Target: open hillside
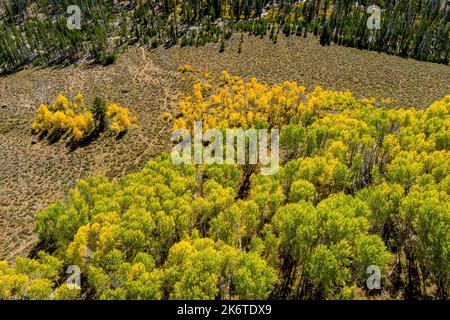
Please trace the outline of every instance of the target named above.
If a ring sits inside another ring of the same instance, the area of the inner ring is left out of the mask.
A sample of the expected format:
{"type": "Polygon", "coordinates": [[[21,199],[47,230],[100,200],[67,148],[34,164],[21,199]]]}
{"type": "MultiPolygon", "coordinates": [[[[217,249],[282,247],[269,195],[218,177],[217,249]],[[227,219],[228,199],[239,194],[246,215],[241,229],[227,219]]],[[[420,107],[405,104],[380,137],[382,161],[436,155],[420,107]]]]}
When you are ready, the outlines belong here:
{"type": "Polygon", "coordinates": [[[274,83],[286,80],[295,81],[311,90],[318,85],[325,89],[338,90],[350,89],[356,97],[392,98],[398,106],[422,108],[450,93],[450,67],[333,45],[324,47],[313,37],[280,37],[275,45],[268,39],[245,35],[241,45],[241,36],[235,33],[228,43],[223,53],[219,53],[219,44],[211,44],[201,47],[174,47],[167,49],[161,47],[151,50],[140,47],[131,47],[112,65],[105,67],[84,64],[62,68],[27,69],[15,74],[0,78],[0,241],[0,258],[9,260],[20,254],[26,254],[32,251],[37,239],[34,230],[35,214],[65,194],[77,180],[100,173],[110,178],[118,178],[141,167],[149,160],[170,146],[170,132],[162,117],[163,111],[176,112],[176,103],[185,92],[186,88],[176,70],[179,65],[188,64],[200,69],[209,69],[215,72],[227,70],[244,78],[257,77],[261,83],[274,83]],[[72,150],[62,142],[52,144],[44,140],[40,141],[31,132],[30,125],[40,103],[52,100],[58,93],[73,97],[78,92],[82,92],[90,102],[96,95],[127,107],[138,117],[138,129],[131,131],[120,139],[105,136],[86,146],[72,150]]]}

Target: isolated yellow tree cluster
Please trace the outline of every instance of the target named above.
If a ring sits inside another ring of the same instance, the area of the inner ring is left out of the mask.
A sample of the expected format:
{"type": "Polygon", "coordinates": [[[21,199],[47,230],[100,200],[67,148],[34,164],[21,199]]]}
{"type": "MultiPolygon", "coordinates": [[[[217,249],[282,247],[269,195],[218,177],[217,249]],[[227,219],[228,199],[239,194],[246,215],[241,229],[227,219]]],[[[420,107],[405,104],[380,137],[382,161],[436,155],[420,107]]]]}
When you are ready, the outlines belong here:
{"type": "Polygon", "coordinates": [[[37,111],[37,116],[32,125],[33,133],[40,134],[46,134],[50,137],[58,137],[67,136],[72,141],[79,142],[88,137],[97,129],[99,122],[106,121],[109,125],[107,129],[115,134],[125,132],[130,128],[136,127],[136,118],[130,114],[129,110],[114,103],[105,104],[105,110],[104,114],[85,105],[83,94],[77,93],[72,101],[63,95],[58,95],[54,103],[49,105],[44,103],[40,105],[37,111]],[[104,116],[106,119],[99,119],[104,116]]]}
{"type": "Polygon", "coordinates": [[[106,115],[110,122],[109,129],[112,133],[119,134],[125,132],[130,128],[136,128],[136,117],[131,115],[129,109],[118,105],[114,103],[107,104],[107,110],[106,115]]]}
{"type": "Polygon", "coordinates": [[[71,101],[66,97],[62,95],[58,95],[55,102],[51,105],[41,104],[37,112],[37,117],[32,126],[34,133],[47,133],[51,136],[68,134],[76,141],[80,141],[84,138],[92,133],[95,127],[93,114],[85,109],[83,96],[80,93],[75,96],[75,101],[71,101]]]}

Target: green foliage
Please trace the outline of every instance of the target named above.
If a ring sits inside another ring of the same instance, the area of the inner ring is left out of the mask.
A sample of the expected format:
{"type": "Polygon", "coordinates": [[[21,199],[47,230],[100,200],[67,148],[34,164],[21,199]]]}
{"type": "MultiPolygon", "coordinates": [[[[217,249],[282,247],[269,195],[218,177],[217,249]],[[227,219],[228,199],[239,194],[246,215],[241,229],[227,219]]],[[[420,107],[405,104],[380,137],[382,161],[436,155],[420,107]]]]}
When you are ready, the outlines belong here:
{"type": "Polygon", "coordinates": [[[17,300],[21,299],[40,300],[50,299],[52,293],[57,281],[61,275],[62,267],[62,261],[44,252],[39,252],[37,261],[21,257],[17,257],[15,261],[15,267],[9,268],[7,261],[0,261],[0,300],[5,299],[10,299],[17,300]]]}
{"type": "Polygon", "coordinates": [[[103,66],[107,66],[115,63],[117,59],[117,54],[115,53],[104,53],[101,58],[101,63],[103,66]]]}
{"type": "Polygon", "coordinates": [[[37,231],[43,247],[53,255],[41,253],[38,260],[16,258],[14,269],[0,262],[0,297],[7,299],[41,299],[52,295],[54,299],[75,299],[88,293],[91,299],[265,299],[269,298],[314,299],[350,299],[381,293],[366,290],[367,268],[373,265],[380,267],[383,294],[394,297],[446,299],[449,295],[450,249],[450,152],[444,138],[449,127],[450,96],[422,110],[375,107],[375,100],[358,100],[350,94],[316,90],[283,129],[282,147],[293,151],[284,160],[278,174],[270,176],[254,173],[245,181],[246,167],[229,165],[174,165],[168,154],[162,154],[146,164],[142,170],[113,181],[101,176],[79,181],[63,200],[59,201],[37,214],[37,231]],[[54,285],[62,279],[62,263],[80,266],[85,282],[80,290],[54,285]],[[244,182],[250,184],[244,197],[240,193],[244,182]]]}

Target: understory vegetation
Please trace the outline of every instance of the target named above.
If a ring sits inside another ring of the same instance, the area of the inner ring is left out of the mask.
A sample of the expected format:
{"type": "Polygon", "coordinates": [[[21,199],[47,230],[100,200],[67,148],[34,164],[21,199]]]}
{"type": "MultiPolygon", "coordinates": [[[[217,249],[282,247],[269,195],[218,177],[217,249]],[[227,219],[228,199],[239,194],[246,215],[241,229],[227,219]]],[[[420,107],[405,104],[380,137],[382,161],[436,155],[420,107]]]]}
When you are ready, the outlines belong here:
{"type": "Polygon", "coordinates": [[[295,82],[286,82],[270,85],[258,82],[255,78],[246,81],[225,71],[219,76],[183,65],[180,70],[187,81],[192,81],[192,92],[181,99],[178,114],[165,114],[166,119],[177,128],[191,129],[195,120],[203,120],[204,128],[278,128],[281,132],[282,161],[277,175],[267,176],[258,173],[257,166],[243,165],[173,164],[169,154],[165,153],[148,162],[142,170],[111,181],[100,175],[81,181],[66,196],[38,214],[36,219],[41,251],[34,259],[18,257],[13,266],[0,262],[0,298],[9,299],[276,299],[432,298],[445,299],[449,296],[450,245],[450,94],[424,109],[395,108],[389,99],[356,99],[350,91],[338,92],[317,88],[310,92],[295,82]],[[69,265],[79,266],[81,273],[81,288],[72,288],[64,283],[67,276],[64,272],[69,265]],[[381,269],[381,290],[366,288],[367,268],[375,265],[381,269]]]}

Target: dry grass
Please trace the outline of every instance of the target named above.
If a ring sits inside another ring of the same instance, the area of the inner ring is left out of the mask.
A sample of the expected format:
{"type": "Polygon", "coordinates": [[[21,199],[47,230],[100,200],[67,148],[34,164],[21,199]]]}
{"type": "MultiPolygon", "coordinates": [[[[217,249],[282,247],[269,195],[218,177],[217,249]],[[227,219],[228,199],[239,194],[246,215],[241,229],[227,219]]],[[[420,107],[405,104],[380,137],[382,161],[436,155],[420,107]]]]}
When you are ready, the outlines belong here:
{"type": "Polygon", "coordinates": [[[207,68],[213,71],[220,71],[225,69],[244,78],[257,77],[260,82],[274,83],[286,80],[295,81],[312,89],[318,85],[326,89],[337,90],[349,89],[356,95],[361,97],[374,96],[380,98],[385,98],[389,97],[397,100],[404,107],[424,107],[450,93],[450,66],[429,63],[373,52],[333,45],[326,47],[320,46],[318,40],[312,36],[306,38],[294,36],[286,38],[280,34],[275,45],[267,38],[263,39],[253,36],[245,35],[241,54],[237,53],[241,36],[235,34],[227,45],[224,52],[219,53],[219,44],[212,44],[199,48],[186,47],[180,48],[176,47],[169,50],[157,49],[159,60],[166,69],[175,68],[178,64],[186,63],[198,68],[207,68]]]}
{"type": "Polygon", "coordinates": [[[336,46],[321,47],[315,38],[279,37],[278,44],[273,44],[267,39],[245,36],[242,53],[238,54],[239,36],[235,34],[223,53],[219,53],[219,44],[214,44],[198,48],[186,47],[160,48],[150,51],[139,48],[131,48],[119,58],[116,64],[108,67],[86,66],[57,69],[26,70],[0,80],[0,259],[11,259],[16,255],[30,253],[37,240],[34,230],[34,219],[36,212],[63,196],[76,180],[101,172],[112,178],[117,178],[128,172],[136,170],[153,156],[168,148],[170,135],[161,115],[164,110],[174,110],[179,96],[183,91],[175,71],[178,65],[187,63],[196,67],[216,71],[226,69],[245,78],[256,76],[260,81],[271,83],[287,80],[295,80],[311,88],[320,84],[323,88],[340,90],[348,88],[358,96],[392,97],[396,99],[405,106],[425,106],[450,92],[450,67],[441,65],[419,62],[381,54],[336,46]],[[83,92],[89,102],[95,95],[128,107],[138,117],[139,128],[130,132],[120,140],[104,136],[85,147],[70,151],[63,142],[50,144],[44,140],[40,141],[31,133],[30,126],[39,103],[52,100],[59,92],[71,96],[79,91],[83,92]]]}

